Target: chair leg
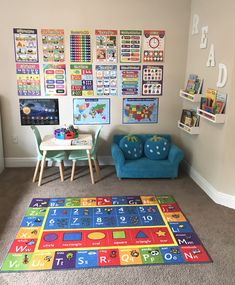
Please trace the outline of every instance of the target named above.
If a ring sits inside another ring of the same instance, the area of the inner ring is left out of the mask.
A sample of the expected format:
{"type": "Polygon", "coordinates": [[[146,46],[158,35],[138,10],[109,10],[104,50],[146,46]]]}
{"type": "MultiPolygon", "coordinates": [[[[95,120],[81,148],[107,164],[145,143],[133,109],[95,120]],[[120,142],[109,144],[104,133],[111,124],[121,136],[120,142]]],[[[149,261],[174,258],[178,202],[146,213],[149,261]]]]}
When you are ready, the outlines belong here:
{"type": "Polygon", "coordinates": [[[98,159],[97,158],[95,159],[94,160],[95,169],[98,179],[100,175],[100,169],[98,159]]]}
{"type": "Polygon", "coordinates": [[[65,181],[64,180],[64,169],[63,171],[64,167],[64,164],[62,160],[59,165],[60,172],[61,182],[65,181]]]}
{"type": "Polygon", "coordinates": [[[71,179],[72,182],[74,178],[76,164],[76,160],[73,160],[72,165],[71,179]]]}
{"type": "Polygon", "coordinates": [[[36,166],[34,173],[33,179],[33,183],[36,182],[37,177],[39,168],[40,166],[40,162],[42,161],[38,160],[36,166]]]}

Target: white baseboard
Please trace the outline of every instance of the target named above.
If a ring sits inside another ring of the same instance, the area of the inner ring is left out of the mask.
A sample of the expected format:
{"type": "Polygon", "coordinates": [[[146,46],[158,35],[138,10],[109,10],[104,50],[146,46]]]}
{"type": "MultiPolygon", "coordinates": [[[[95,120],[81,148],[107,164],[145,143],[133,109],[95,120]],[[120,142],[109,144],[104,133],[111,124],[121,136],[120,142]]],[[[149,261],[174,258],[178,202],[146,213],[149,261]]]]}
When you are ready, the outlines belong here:
{"type": "Polygon", "coordinates": [[[184,167],[187,173],[204,192],[216,203],[230,208],[235,209],[235,196],[230,195],[225,193],[220,192],[217,190],[203,177],[186,161],[184,161],[184,167]]]}

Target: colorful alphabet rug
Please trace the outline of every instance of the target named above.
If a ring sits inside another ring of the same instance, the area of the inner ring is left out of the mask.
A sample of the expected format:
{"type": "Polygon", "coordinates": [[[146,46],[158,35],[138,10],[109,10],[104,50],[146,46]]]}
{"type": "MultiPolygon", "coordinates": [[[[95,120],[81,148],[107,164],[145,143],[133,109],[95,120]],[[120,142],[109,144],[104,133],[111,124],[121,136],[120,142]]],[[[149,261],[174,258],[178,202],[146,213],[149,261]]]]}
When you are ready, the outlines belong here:
{"type": "Polygon", "coordinates": [[[172,196],[122,196],[87,198],[34,198],[30,204],[22,221],[19,230],[2,266],[1,271],[14,271],[57,270],[115,266],[141,265],[195,263],[212,262],[201,242],[172,196]]]}

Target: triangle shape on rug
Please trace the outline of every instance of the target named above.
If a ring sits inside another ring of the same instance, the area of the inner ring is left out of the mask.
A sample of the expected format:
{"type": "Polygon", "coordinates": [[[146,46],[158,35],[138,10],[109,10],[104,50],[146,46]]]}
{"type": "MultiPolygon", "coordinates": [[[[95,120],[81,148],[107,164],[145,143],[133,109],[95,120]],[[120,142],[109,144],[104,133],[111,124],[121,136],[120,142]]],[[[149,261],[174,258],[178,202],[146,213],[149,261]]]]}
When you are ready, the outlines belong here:
{"type": "Polygon", "coordinates": [[[136,238],[148,238],[148,237],[143,231],[139,231],[136,236],[136,238]]]}

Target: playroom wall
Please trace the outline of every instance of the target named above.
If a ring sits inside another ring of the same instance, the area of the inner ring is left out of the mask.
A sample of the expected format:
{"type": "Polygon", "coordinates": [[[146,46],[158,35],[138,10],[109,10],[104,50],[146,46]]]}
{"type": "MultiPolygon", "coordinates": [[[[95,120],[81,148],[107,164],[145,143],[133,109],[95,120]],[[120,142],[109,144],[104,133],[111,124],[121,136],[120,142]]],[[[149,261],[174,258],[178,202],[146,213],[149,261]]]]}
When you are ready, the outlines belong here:
{"type": "MultiPolygon", "coordinates": [[[[111,124],[104,127],[101,134],[101,144],[99,152],[102,157],[110,157],[110,144],[113,134],[121,132],[128,133],[168,133],[173,135],[174,141],[180,144],[180,137],[176,122],[179,117],[182,102],[177,94],[184,81],[186,63],[188,32],[190,12],[190,1],[186,0],[173,1],[169,0],[126,0],[112,1],[108,0],[90,1],[73,0],[65,1],[60,0],[54,1],[44,1],[34,2],[27,0],[2,2],[0,14],[1,22],[0,30],[1,38],[0,53],[1,61],[0,92],[1,96],[3,132],[6,166],[27,166],[34,165],[36,153],[33,134],[29,127],[21,126],[19,112],[19,99],[17,95],[13,35],[12,28],[37,28],[39,37],[40,64],[42,65],[40,28],[65,28],[66,55],[68,96],[59,98],[60,108],[60,123],[69,125],[73,122],[72,109],[72,98],[70,94],[69,65],[69,33],[71,29],[89,29],[93,32],[97,29],[161,29],[166,31],[165,50],[163,96],[160,98],[158,124],[136,125],[122,125],[122,96],[111,97],[111,124]]],[[[58,126],[39,126],[42,135],[50,133],[58,126]]],[[[78,128],[83,131],[94,131],[95,126],[84,126],[78,128]]],[[[41,69],[41,90],[43,90],[43,78],[41,69]]]]}
{"type": "MultiPolygon", "coordinates": [[[[218,0],[192,0],[191,15],[191,26],[189,34],[189,39],[188,56],[185,81],[189,73],[195,73],[204,79],[203,93],[205,93],[207,87],[217,89],[216,84],[218,77],[218,64],[222,63],[227,66],[228,74],[228,79],[227,83],[221,90],[228,94],[226,110],[226,120],[224,124],[214,124],[206,120],[201,118],[200,123],[200,135],[189,136],[187,133],[181,132],[183,147],[186,153],[186,159],[191,166],[191,173],[198,182],[204,184],[207,192],[213,196],[223,199],[228,199],[230,197],[222,194],[229,194],[235,197],[235,185],[234,181],[235,161],[234,141],[235,133],[235,108],[235,100],[234,95],[235,89],[234,85],[235,79],[235,45],[234,28],[235,22],[234,18],[235,4],[234,0],[226,0],[222,2],[218,0]],[[194,13],[199,16],[199,28],[205,26],[209,26],[208,37],[208,46],[205,50],[199,48],[201,37],[201,33],[194,35],[191,34],[192,28],[192,21],[194,13]],[[209,53],[209,48],[213,42],[215,50],[216,67],[205,67],[209,53]]],[[[184,107],[192,107],[192,104],[187,104],[183,102],[184,107]]]]}

